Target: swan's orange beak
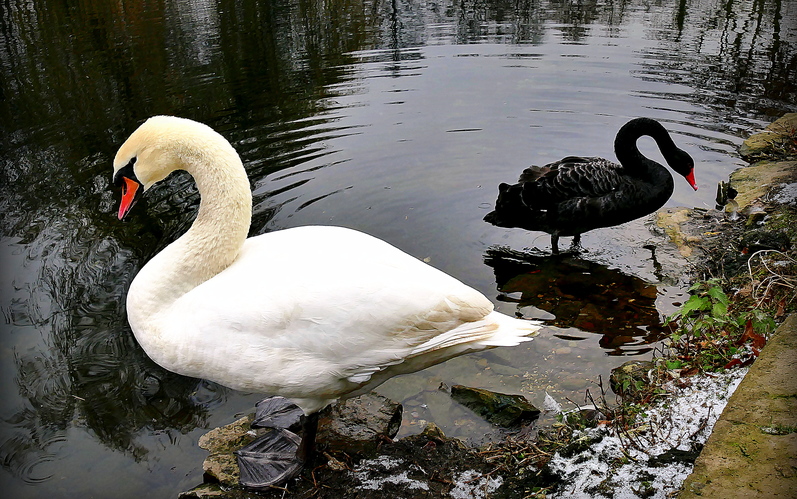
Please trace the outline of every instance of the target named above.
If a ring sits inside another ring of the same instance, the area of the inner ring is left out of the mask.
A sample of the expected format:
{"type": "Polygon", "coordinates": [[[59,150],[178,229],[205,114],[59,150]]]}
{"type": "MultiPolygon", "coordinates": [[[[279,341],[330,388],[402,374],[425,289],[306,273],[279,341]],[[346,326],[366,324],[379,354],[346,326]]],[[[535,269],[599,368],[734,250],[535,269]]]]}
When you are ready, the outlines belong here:
{"type": "Polygon", "coordinates": [[[693,170],[688,173],[685,177],[687,181],[694,190],[694,191],[698,191],[698,187],[696,183],[694,174],[694,170],[693,170]]]}
{"type": "Polygon", "coordinates": [[[122,220],[131,208],[136,200],[139,189],[141,187],[139,183],[126,177],[123,177],[122,192],[122,196],[119,208],[118,215],[119,220],[122,220]]]}

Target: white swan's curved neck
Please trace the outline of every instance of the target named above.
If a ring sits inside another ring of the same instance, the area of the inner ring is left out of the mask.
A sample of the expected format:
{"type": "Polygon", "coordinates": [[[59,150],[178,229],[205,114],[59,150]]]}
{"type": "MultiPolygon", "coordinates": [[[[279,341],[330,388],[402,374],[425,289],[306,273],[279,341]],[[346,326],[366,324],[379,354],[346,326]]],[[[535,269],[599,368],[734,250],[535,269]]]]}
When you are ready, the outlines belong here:
{"type": "Polygon", "coordinates": [[[183,260],[187,260],[196,267],[193,273],[195,278],[202,282],[216,274],[231,264],[236,258],[248,235],[251,221],[252,199],[248,178],[237,154],[232,151],[232,155],[216,155],[209,161],[191,163],[186,165],[186,170],[195,178],[200,196],[200,204],[197,217],[189,230],[178,240],[183,242],[183,260]]]}
{"type": "MultiPolygon", "coordinates": [[[[131,285],[128,297],[128,304],[132,300],[142,306],[128,306],[128,310],[146,310],[155,316],[160,310],[165,310],[181,296],[228,267],[237,257],[247,237],[251,221],[252,199],[248,178],[237,154],[230,146],[199,157],[184,157],[180,167],[192,175],[196,182],[201,199],[197,217],[189,230],[157,255],[140,271],[131,285]]],[[[144,318],[129,317],[131,323],[144,318]]]]}

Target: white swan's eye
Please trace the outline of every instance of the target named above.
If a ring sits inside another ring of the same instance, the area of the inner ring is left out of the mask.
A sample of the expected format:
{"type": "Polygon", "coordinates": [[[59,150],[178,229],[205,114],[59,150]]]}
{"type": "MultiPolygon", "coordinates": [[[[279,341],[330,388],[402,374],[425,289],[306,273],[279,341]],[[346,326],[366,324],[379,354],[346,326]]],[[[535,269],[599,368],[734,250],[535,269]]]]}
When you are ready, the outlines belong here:
{"type": "Polygon", "coordinates": [[[126,165],[115,173],[113,181],[114,185],[118,188],[125,187],[123,179],[126,177],[140,183],[136,177],[134,169],[134,165],[137,159],[135,156],[126,165]]]}

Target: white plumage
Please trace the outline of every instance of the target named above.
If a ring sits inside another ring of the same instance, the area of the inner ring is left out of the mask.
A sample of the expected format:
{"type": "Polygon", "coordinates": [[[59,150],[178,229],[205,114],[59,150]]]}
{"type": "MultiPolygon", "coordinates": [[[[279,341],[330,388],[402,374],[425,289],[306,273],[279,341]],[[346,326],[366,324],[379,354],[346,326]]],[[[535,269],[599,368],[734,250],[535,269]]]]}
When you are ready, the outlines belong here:
{"type": "Polygon", "coordinates": [[[148,355],[163,367],[180,374],[208,379],[229,387],[290,398],[309,414],[339,398],[363,393],[396,374],[416,371],[463,353],[494,346],[515,345],[526,340],[541,327],[536,322],[519,320],[493,311],[492,303],[476,290],[380,240],[357,231],[340,227],[310,226],[277,231],[246,239],[251,218],[251,194],[246,174],[231,144],[209,127],[186,119],[160,116],[147,121],[121,146],[114,163],[114,179],[118,185],[126,177],[144,188],[125,188],[120,217],[125,215],[135,197],[177,168],[187,170],[197,182],[201,197],[200,211],[190,230],[147,263],[132,282],[127,299],[128,318],[135,336],[148,355]]]}

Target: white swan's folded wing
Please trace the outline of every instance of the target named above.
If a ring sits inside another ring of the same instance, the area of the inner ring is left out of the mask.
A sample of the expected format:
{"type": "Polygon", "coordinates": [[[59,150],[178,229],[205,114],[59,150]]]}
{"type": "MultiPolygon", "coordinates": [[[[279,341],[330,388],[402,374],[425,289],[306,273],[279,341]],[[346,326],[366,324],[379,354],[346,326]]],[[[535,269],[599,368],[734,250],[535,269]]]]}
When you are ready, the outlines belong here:
{"type": "Polygon", "coordinates": [[[230,268],[181,297],[171,315],[180,318],[180,323],[172,323],[164,334],[181,334],[179,345],[192,345],[178,362],[182,367],[195,366],[195,371],[182,374],[202,376],[235,388],[281,394],[288,397],[300,393],[335,398],[389,366],[459,344],[474,343],[475,349],[512,342],[477,343],[491,340],[499,324],[490,318],[493,306],[481,293],[381,241],[355,231],[325,226],[280,231],[248,240],[239,259],[230,268]]]}

